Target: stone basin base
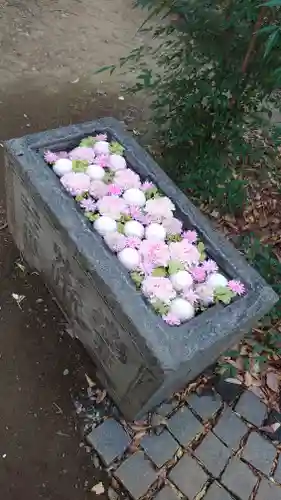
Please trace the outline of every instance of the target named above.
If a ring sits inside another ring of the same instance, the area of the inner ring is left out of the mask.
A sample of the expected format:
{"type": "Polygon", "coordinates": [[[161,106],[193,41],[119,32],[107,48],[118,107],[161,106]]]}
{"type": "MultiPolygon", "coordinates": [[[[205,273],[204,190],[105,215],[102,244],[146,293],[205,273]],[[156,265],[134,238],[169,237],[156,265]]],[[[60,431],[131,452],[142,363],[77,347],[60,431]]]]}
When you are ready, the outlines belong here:
{"type": "Polygon", "coordinates": [[[6,184],[8,219],[10,230],[19,249],[30,266],[42,274],[47,285],[52,291],[78,339],[83,343],[95,362],[100,380],[127,419],[137,419],[172,393],[194,378],[215,361],[223,351],[238,341],[270,308],[278,298],[273,291],[224,237],[213,230],[209,223],[149,156],[122,127],[118,121],[108,118],[96,121],[31,135],[8,141],[5,145],[6,184]],[[96,233],[75,202],[63,189],[58,179],[44,161],[43,153],[47,148],[53,151],[73,148],[78,145],[81,139],[96,133],[105,132],[125,147],[125,156],[128,163],[142,178],[151,180],[172,200],[185,227],[196,229],[205,244],[207,252],[218,264],[225,274],[234,279],[241,279],[247,288],[247,294],[226,307],[215,306],[179,327],[170,327],[147,305],[131,280],[127,272],[116,258],[105,246],[100,236],[96,233]]]}

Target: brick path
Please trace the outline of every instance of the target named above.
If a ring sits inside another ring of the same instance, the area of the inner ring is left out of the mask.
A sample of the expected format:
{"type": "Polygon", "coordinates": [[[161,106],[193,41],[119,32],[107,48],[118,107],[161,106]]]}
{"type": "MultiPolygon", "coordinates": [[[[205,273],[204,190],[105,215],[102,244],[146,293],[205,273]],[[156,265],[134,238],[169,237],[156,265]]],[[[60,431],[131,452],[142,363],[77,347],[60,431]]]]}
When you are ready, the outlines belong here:
{"type": "Polygon", "coordinates": [[[280,433],[267,434],[259,430],[262,426],[277,419],[281,420],[281,414],[269,412],[265,405],[251,392],[242,392],[242,387],[220,381],[212,390],[201,396],[191,392],[178,406],[175,400],[166,402],[158,408],[154,418],[157,423],[152,433],[148,435],[121,419],[112,416],[112,404],[108,402],[106,414],[99,418],[95,412],[92,428],[86,437],[87,442],[98,456],[109,474],[113,479],[113,484],[119,495],[133,498],[135,500],[142,498],[161,500],[176,500],[182,498],[190,500],[281,500],[281,458],[279,446],[281,439],[280,433]]]}

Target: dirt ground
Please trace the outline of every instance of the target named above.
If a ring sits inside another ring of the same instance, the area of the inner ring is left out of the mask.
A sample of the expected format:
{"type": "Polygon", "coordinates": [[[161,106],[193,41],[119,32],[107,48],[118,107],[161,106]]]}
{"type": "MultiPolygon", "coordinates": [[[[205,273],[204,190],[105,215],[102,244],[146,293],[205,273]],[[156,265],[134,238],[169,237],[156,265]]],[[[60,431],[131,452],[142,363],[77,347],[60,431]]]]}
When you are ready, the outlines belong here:
{"type": "MultiPolygon", "coordinates": [[[[18,254],[7,229],[1,228],[5,219],[3,167],[2,155],[0,161],[0,482],[1,498],[9,500],[38,500],[83,500],[94,498],[94,493],[89,493],[89,489],[104,477],[102,472],[95,469],[82,443],[70,395],[85,383],[85,372],[93,374],[93,367],[87,356],[64,332],[64,322],[52,298],[37,275],[25,272],[17,266],[18,254]],[[19,306],[12,294],[23,295],[24,299],[19,306]]],[[[114,62],[142,40],[135,34],[144,14],[132,8],[132,0],[0,0],[0,140],[36,131],[106,115],[118,116],[131,126],[142,117],[142,110],[138,103],[120,99],[124,86],[133,76],[117,79],[93,74],[97,68],[114,62]]]]}

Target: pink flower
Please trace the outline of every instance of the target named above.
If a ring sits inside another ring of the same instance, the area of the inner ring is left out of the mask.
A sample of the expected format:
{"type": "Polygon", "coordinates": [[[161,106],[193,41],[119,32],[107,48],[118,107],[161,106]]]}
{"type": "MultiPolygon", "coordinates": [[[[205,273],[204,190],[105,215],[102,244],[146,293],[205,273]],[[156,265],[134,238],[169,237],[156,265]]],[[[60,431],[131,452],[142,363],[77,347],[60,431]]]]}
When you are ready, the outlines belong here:
{"type": "Polygon", "coordinates": [[[164,219],[162,223],[166,230],[168,235],[179,234],[181,233],[182,229],[182,222],[174,217],[173,217],[169,219],[164,219]]]}
{"type": "Polygon", "coordinates": [[[179,242],[174,242],[170,243],[169,247],[172,260],[180,261],[188,266],[195,265],[199,264],[200,254],[197,248],[186,240],[183,240],[179,242]]]}
{"type": "Polygon", "coordinates": [[[89,176],[83,173],[82,173],[71,172],[64,175],[60,178],[60,180],[64,188],[73,196],[82,195],[86,193],[89,190],[90,186],[90,180],[89,176]]]}
{"type": "Polygon", "coordinates": [[[94,137],[96,141],[107,141],[107,134],[105,133],[101,133],[99,134],[98,134],[94,137]]]}
{"type": "Polygon", "coordinates": [[[234,293],[240,296],[244,294],[245,294],[246,291],[245,286],[241,281],[237,280],[230,280],[227,285],[230,290],[234,293]]]}
{"type": "Polygon", "coordinates": [[[187,300],[189,303],[193,305],[199,301],[199,297],[197,293],[193,289],[189,288],[183,291],[183,298],[187,300]]]}
{"type": "Polygon", "coordinates": [[[49,164],[54,164],[58,159],[58,155],[56,153],[52,152],[49,150],[48,150],[44,152],[44,160],[49,164]]]}
{"type": "Polygon", "coordinates": [[[142,191],[146,191],[154,188],[155,186],[152,182],[148,181],[145,181],[142,185],[141,187],[142,191]]]}
{"type": "Polygon", "coordinates": [[[86,198],[88,199],[83,199],[80,203],[80,207],[84,209],[89,212],[94,212],[96,207],[96,205],[95,201],[91,198],[86,198]]]}
{"type": "Polygon", "coordinates": [[[148,264],[154,267],[163,266],[167,266],[170,259],[170,254],[168,245],[161,241],[143,240],[140,246],[140,252],[144,265],[148,264]]]}
{"type": "Polygon", "coordinates": [[[110,184],[109,186],[108,184],[108,195],[119,196],[121,195],[123,191],[122,188],[114,184],[110,184]]]}
{"type": "Polygon", "coordinates": [[[203,267],[201,266],[197,266],[191,270],[191,273],[195,281],[200,282],[204,282],[204,281],[206,277],[206,273],[203,267]]]}
{"type": "Polygon", "coordinates": [[[211,260],[212,259],[207,259],[202,263],[202,267],[208,275],[209,274],[214,273],[218,271],[218,266],[215,261],[211,260]]]}
{"type": "Polygon", "coordinates": [[[197,240],[198,236],[196,231],[194,230],[186,230],[188,231],[184,231],[182,235],[184,239],[185,239],[190,243],[195,243],[197,240]]]}
{"type": "Polygon", "coordinates": [[[67,152],[65,151],[60,151],[55,154],[57,154],[57,158],[60,159],[67,159],[69,156],[67,152]]]}
{"type": "Polygon", "coordinates": [[[145,210],[150,217],[152,222],[161,222],[165,219],[173,218],[173,213],[172,213],[175,209],[174,205],[168,197],[161,197],[152,199],[146,201],[145,210]]]}
{"type": "Polygon", "coordinates": [[[178,326],[182,323],[180,321],[175,314],[171,313],[167,313],[169,314],[162,316],[162,318],[168,325],[173,326],[178,326]]]}
{"type": "Polygon", "coordinates": [[[139,188],[141,184],[139,175],[132,171],[132,170],[128,168],[126,169],[117,171],[114,178],[114,183],[120,187],[124,190],[126,190],[132,188],[139,188]]]}
{"type": "Polygon", "coordinates": [[[95,156],[93,149],[88,147],[76,147],[78,148],[74,148],[69,154],[69,158],[72,160],[79,160],[88,161],[89,163],[93,163],[95,156]]]}
{"type": "Polygon", "coordinates": [[[208,306],[214,302],[214,289],[209,286],[205,284],[199,284],[201,285],[197,285],[195,291],[199,298],[199,300],[204,306],[208,306]]]}
{"type": "Polygon", "coordinates": [[[108,192],[108,185],[106,185],[103,181],[99,180],[97,180],[91,182],[89,190],[90,195],[97,199],[103,198],[108,192]]]}
{"type": "Polygon", "coordinates": [[[142,290],[144,295],[151,301],[156,300],[160,300],[161,302],[168,303],[177,295],[169,279],[164,277],[157,277],[149,276],[144,279],[142,283],[142,290]]]}
{"type": "Polygon", "coordinates": [[[122,234],[116,231],[117,232],[107,233],[104,238],[104,239],[110,250],[116,253],[120,252],[121,251],[125,248],[126,244],[126,237],[122,234]]]}
{"type": "Polygon", "coordinates": [[[130,206],[130,214],[133,219],[145,225],[148,225],[150,222],[148,215],[144,214],[140,207],[132,206],[130,206]]]}
{"type": "Polygon", "coordinates": [[[102,216],[103,215],[104,215],[112,218],[118,221],[121,217],[121,215],[127,213],[127,206],[124,200],[121,198],[116,197],[112,196],[104,196],[104,197],[98,200],[97,205],[98,210],[102,216]]]}
{"type": "Polygon", "coordinates": [[[101,155],[95,158],[94,163],[102,167],[103,168],[108,167],[108,160],[109,156],[105,154],[103,155],[101,155]]]}
{"type": "Polygon", "coordinates": [[[137,237],[127,237],[126,242],[126,247],[139,249],[141,243],[141,239],[137,237]]]}

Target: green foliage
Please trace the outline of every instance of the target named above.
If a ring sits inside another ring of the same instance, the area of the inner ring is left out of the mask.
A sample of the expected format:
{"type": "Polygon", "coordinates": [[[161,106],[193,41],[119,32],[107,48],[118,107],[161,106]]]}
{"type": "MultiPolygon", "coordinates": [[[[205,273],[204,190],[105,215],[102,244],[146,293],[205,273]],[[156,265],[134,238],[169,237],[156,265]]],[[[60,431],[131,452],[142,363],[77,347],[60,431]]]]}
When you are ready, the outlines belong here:
{"type": "Polygon", "coordinates": [[[163,267],[159,267],[155,268],[152,272],[152,276],[157,277],[166,277],[166,269],[163,267]]]}
{"type": "Polygon", "coordinates": [[[115,141],[114,141],[112,142],[111,142],[109,147],[111,155],[112,154],[114,154],[123,155],[124,151],[125,148],[122,145],[115,141]]]}
{"type": "Polygon", "coordinates": [[[89,136],[90,137],[87,137],[81,140],[81,141],[79,145],[81,147],[93,147],[96,141],[97,140],[93,137],[89,136]]]}
{"type": "MultiPolygon", "coordinates": [[[[152,118],[162,147],[162,164],[169,174],[190,195],[215,204],[228,211],[240,211],[246,201],[247,186],[241,166],[254,160],[263,155],[263,148],[258,149],[245,141],[245,132],[251,128],[260,128],[266,113],[270,114],[272,107],[279,107],[279,98],[271,92],[277,87],[273,75],[280,70],[281,63],[279,22],[281,14],[279,9],[275,9],[273,23],[267,15],[271,8],[264,9],[256,0],[220,1],[192,0],[137,0],[137,5],[149,9],[148,21],[153,18],[156,23],[151,26],[146,22],[144,31],[149,32],[154,41],[132,50],[129,56],[120,60],[120,66],[136,73],[136,83],[129,91],[133,93],[143,92],[151,95],[152,118]],[[276,23],[276,31],[272,30],[269,35],[264,31],[256,35],[257,29],[276,23]]],[[[277,5],[277,0],[267,5],[277,5]]],[[[111,73],[116,68],[110,66],[111,73]]]]}
{"type": "Polygon", "coordinates": [[[134,271],[130,273],[131,278],[134,282],[137,288],[139,289],[143,280],[143,277],[140,272],[134,271]]]}
{"type": "Polygon", "coordinates": [[[229,288],[220,286],[215,289],[215,293],[214,294],[217,301],[221,302],[226,305],[230,304],[231,301],[235,295],[229,288]]]}
{"type": "Polygon", "coordinates": [[[101,216],[97,213],[91,212],[85,212],[84,214],[86,218],[88,218],[89,221],[93,222],[99,218],[101,216]]]}
{"type": "Polygon", "coordinates": [[[155,300],[157,301],[151,303],[152,307],[156,313],[162,316],[162,315],[166,315],[169,311],[169,306],[163,302],[159,300],[155,300]]]}
{"type": "Polygon", "coordinates": [[[72,163],[72,170],[75,172],[83,172],[83,173],[87,170],[88,166],[88,161],[86,160],[73,160],[72,163]]]}
{"type": "Polygon", "coordinates": [[[174,260],[170,260],[168,264],[168,271],[169,275],[171,275],[176,273],[179,271],[184,270],[184,264],[179,261],[174,260]]]}

